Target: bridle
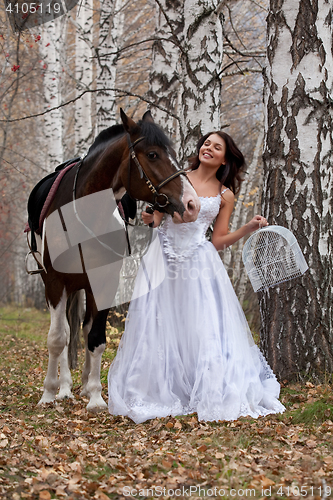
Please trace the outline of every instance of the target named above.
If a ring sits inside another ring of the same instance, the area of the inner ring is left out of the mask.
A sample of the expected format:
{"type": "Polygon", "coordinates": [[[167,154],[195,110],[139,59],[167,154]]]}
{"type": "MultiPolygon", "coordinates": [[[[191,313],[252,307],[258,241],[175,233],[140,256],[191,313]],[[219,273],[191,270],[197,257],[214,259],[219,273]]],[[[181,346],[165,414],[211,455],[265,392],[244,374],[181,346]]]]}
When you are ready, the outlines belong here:
{"type": "Polygon", "coordinates": [[[143,177],[147,185],[154,197],[153,201],[150,205],[151,210],[158,210],[164,208],[171,203],[167,195],[158,191],[169,182],[174,179],[180,175],[187,175],[186,171],[183,169],[178,170],[169,176],[161,182],[156,186],[152,183],[149,177],[140,163],[137,157],[134,149],[134,147],[146,138],[143,136],[139,138],[132,143],[129,134],[127,134],[127,140],[130,154],[129,158],[128,167],[128,184],[127,191],[130,195],[131,160],[133,160],[139,171],[141,180],[143,177]]]}
{"type": "MultiPolygon", "coordinates": [[[[152,183],[138,159],[134,150],[135,146],[146,138],[145,137],[141,137],[132,143],[128,133],[127,138],[129,150],[128,175],[128,184],[127,191],[130,195],[130,183],[131,163],[131,159],[133,160],[138,169],[140,174],[140,178],[145,178],[146,183],[154,196],[154,200],[149,208],[151,213],[156,209],[160,209],[166,207],[170,202],[168,196],[163,193],[159,193],[160,189],[169,182],[180,175],[187,175],[186,171],[183,169],[178,170],[161,182],[156,186],[152,183]],[[163,201],[159,200],[158,197],[163,197],[163,201]]],[[[83,162],[83,157],[77,164],[73,185],[72,195],[74,212],[78,221],[84,226],[92,237],[98,240],[103,247],[111,251],[120,257],[124,257],[119,254],[113,249],[98,239],[91,229],[86,226],[80,218],[76,208],[76,190],[78,175],[83,162]]],[[[131,254],[127,225],[130,223],[120,214],[125,224],[125,229],[129,252],[131,254]]]]}

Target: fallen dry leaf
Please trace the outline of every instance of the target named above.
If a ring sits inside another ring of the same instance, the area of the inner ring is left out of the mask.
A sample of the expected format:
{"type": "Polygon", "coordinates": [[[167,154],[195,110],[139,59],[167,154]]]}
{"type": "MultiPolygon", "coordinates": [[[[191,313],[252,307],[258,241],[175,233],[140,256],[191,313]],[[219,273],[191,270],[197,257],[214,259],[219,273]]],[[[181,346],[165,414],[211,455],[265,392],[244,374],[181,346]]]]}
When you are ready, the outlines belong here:
{"type": "Polygon", "coordinates": [[[267,488],[270,486],[276,485],[275,484],[275,482],[265,476],[266,475],[261,474],[259,475],[257,475],[253,476],[254,480],[260,481],[261,484],[263,488],[267,488]]]}
{"type": "Polygon", "coordinates": [[[39,500],[51,500],[51,496],[50,492],[46,490],[43,490],[39,492],[39,500]]]}
{"type": "Polygon", "coordinates": [[[95,494],[94,497],[95,499],[100,500],[110,500],[109,496],[108,496],[102,491],[98,489],[95,494]]]}
{"type": "Polygon", "coordinates": [[[306,441],[306,446],[309,448],[315,448],[317,446],[317,442],[312,439],[310,439],[306,441]]]}
{"type": "Polygon", "coordinates": [[[163,460],[162,459],[162,463],[161,461],[163,467],[166,468],[171,468],[173,463],[173,461],[163,460]]]}

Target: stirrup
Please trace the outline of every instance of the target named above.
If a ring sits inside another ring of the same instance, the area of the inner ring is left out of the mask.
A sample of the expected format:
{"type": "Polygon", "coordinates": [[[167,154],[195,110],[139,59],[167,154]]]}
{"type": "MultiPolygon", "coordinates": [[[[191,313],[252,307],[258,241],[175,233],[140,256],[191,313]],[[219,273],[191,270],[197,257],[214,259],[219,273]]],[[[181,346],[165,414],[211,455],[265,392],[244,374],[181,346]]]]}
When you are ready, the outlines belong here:
{"type": "Polygon", "coordinates": [[[40,252],[39,251],[33,252],[34,251],[29,251],[26,256],[25,259],[25,268],[26,272],[30,275],[34,275],[42,273],[45,270],[39,268],[35,270],[29,270],[27,266],[28,264],[28,258],[30,254],[34,257],[34,258],[37,263],[37,260],[34,255],[36,253],[37,253],[41,256],[40,252]]]}

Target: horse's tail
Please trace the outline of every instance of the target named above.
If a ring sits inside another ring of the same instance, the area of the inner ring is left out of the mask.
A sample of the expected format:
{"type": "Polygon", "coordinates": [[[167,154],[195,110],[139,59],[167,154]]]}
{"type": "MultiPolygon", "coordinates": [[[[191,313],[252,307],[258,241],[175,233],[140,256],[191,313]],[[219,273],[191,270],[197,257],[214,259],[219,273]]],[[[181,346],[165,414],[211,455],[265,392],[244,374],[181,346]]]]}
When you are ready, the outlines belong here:
{"type": "Polygon", "coordinates": [[[68,297],[67,302],[67,317],[70,329],[70,339],[68,349],[68,360],[70,369],[75,369],[77,365],[77,355],[78,347],[80,343],[79,338],[79,334],[81,323],[84,317],[84,293],[83,289],[73,293],[68,297]]]}

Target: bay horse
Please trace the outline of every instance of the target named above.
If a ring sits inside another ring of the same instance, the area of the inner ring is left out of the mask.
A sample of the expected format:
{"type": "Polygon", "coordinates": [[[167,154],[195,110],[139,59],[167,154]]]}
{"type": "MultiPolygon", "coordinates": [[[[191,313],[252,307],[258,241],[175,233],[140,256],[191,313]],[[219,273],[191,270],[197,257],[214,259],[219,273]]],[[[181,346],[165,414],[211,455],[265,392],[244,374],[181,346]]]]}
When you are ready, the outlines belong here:
{"type": "MultiPolygon", "coordinates": [[[[68,170],[62,179],[46,215],[45,223],[46,227],[41,236],[33,234],[37,239],[38,251],[33,254],[38,263],[40,273],[45,285],[46,300],[50,311],[51,321],[47,342],[49,354],[48,368],[44,383],[44,392],[38,404],[53,402],[57,399],[72,398],[72,380],[68,360],[68,347],[71,336],[78,332],[81,318],[73,305],[78,298],[81,290],[85,291],[85,310],[82,329],[85,342],[85,360],[82,375],[82,390],[81,395],[89,398],[87,409],[91,411],[100,411],[107,407],[101,393],[102,389],[100,378],[101,359],[105,348],[106,340],[105,329],[109,308],[102,309],[98,308],[86,270],[63,271],[56,266],[52,257],[57,242],[50,241],[48,230],[56,219],[55,215],[61,212],[65,214],[68,206],[74,203],[75,218],[82,223],[75,207],[75,201],[79,205],[83,198],[87,199],[112,189],[116,203],[122,197],[125,191],[134,199],[138,199],[151,204],[152,208],[170,214],[176,222],[188,222],[195,221],[199,213],[200,203],[195,191],[186,176],[186,172],[179,167],[169,140],[160,128],[155,124],[149,111],[144,114],[141,121],[136,122],[120,110],[122,125],[117,125],[103,131],[97,137],[85,157],[78,162],[77,166],[68,170]],[[60,364],[59,378],[57,369],[60,364]]],[[[53,234],[65,234],[66,229],[64,219],[57,215],[62,221],[53,234]]],[[[98,208],[99,218],[106,219],[112,215],[106,210],[106,214],[98,208]]]]}

